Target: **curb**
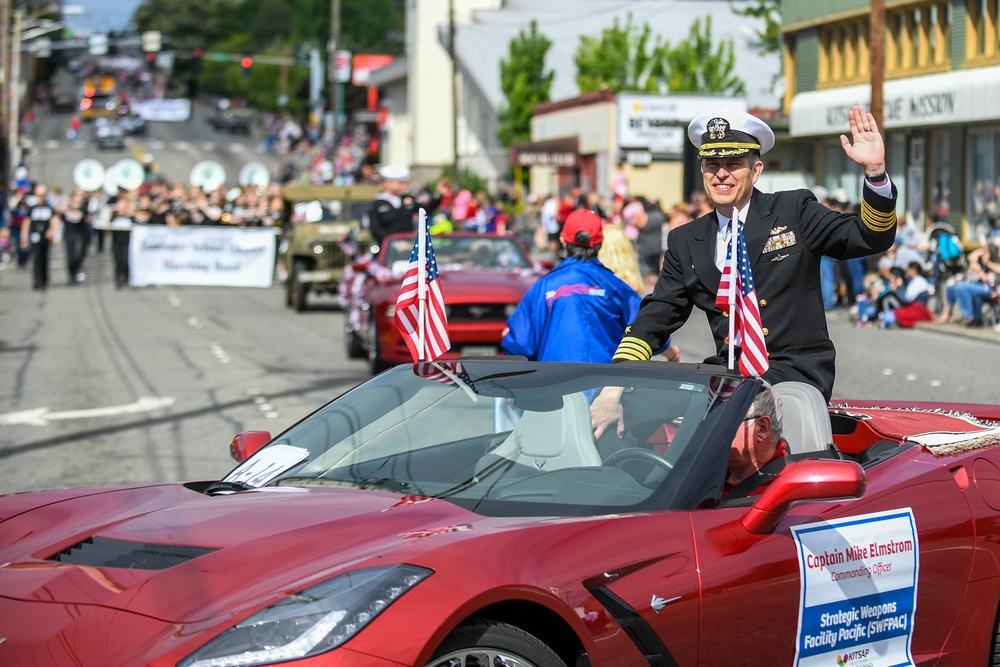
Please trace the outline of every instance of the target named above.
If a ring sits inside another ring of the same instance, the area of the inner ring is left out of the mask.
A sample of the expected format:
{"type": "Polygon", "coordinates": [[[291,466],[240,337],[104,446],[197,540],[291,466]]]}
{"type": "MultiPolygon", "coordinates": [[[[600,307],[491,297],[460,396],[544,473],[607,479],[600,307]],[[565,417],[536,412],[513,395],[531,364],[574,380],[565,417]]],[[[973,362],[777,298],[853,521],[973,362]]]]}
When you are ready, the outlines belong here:
{"type": "Polygon", "coordinates": [[[1000,332],[995,331],[992,325],[986,324],[981,327],[967,327],[960,324],[953,323],[943,324],[927,322],[921,322],[916,324],[916,328],[934,332],[974,339],[1000,344],[1000,332]]]}

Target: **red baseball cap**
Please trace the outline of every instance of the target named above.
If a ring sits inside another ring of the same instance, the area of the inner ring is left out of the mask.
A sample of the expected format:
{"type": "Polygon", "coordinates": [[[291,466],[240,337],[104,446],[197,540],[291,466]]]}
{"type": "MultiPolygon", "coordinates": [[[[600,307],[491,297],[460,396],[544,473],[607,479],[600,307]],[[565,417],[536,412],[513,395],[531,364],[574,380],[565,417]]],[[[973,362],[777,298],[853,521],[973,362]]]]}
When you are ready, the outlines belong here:
{"type": "Polygon", "coordinates": [[[582,245],[575,242],[577,233],[583,231],[589,235],[590,242],[582,247],[593,247],[603,242],[603,220],[595,213],[586,209],[578,209],[570,213],[566,220],[560,235],[561,239],[571,245],[582,245]]]}

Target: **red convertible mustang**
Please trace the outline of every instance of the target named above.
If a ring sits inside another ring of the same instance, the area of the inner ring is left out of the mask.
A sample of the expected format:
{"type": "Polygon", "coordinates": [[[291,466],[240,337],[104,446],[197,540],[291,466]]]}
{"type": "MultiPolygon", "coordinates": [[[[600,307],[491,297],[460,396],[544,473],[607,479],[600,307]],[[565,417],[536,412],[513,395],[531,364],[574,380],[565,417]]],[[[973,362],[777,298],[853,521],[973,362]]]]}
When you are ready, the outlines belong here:
{"type": "MultiPolygon", "coordinates": [[[[431,237],[440,276],[452,347],[448,356],[497,355],[506,322],[528,289],[546,269],[529,258],[520,242],[511,236],[456,232],[431,237]]],[[[348,357],[368,358],[374,375],[392,365],[411,361],[411,355],[395,323],[395,305],[414,244],[415,234],[389,236],[384,242],[382,251],[372,259],[355,263],[351,291],[345,308],[347,320],[345,338],[348,357]]]]}
{"type": "Polygon", "coordinates": [[[827,407],[817,391],[796,383],[779,384],[788,454],[760,482],[723,493],[730,449],[760,384],[713,366],[648,362],[600,365],[530,363],[519,358],[465,360],[426,366],[398,366],[347,392],[273,439],[262,431],[239,434],[230,447],[240,464],[223,480],[127,487],[40,491],[0,497],[0,665],[21,666],[211,667],[286,664],[332,667],[613,667],[771,665],[982,666],[997,654],[1000,598],[1000,434],[998,406],[893,406],[842,402],[827,407]],[[623,427],[593,439],[588,400],[606,386],[622,388],[623,427]]]}

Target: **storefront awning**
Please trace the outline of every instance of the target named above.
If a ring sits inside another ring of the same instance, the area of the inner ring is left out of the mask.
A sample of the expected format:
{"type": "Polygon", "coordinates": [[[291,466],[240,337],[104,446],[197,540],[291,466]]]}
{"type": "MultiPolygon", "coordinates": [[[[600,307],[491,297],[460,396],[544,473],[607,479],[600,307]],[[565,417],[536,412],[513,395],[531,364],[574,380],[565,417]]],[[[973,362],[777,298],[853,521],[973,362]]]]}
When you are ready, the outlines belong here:
{"type": "MultiPolygon", "coordinates": [[[[883,88],[883,129],[916,127],[997,120],[996,105],[987,101],[1000,99],[1000,65],[966,70],[886,81],[883,88]]],[[[790,136],[814,136],[846,133],[849,127],[848,112],[854,104],[870,107],[870,85],[859,85],[828,90],[800,93],[793,98],[790,117],[790,136]]]]}
{"type": "Polygon", "coordinates": [[[578,139],[574,137],[511,145],[510,151],[510,165],[515,166],[527,167],[536,166],[566,167],[571,168],[576,167],[578,159],[578,139]]]}

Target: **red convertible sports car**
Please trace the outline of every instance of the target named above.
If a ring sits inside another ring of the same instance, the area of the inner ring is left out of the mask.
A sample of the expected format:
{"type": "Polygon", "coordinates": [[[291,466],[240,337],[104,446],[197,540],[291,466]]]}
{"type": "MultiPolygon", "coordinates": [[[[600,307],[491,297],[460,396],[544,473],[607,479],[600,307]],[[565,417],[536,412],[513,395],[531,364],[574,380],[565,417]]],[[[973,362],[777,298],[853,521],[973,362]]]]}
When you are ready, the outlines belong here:
{"type": "MultiPolygon", "coordinates": [[[[448,356],[497,355],[506,322],[528,289],[547,268],[530,259],[519,241],[513,236],[457,232],[431,236],[440,276],[448,322],[451,350],[448,356]]],[[[355,274],[345,308],[347,317],[345,341],[348,357],[369,359],[373,375],[395,364],[408,362],[413,359],[395,323],[395,307],[414,244],[415,234],[389,236],[383,243],[382,251],[369,260],[357,261],[352,268],[355,274]]]]}
{"type": "Polygon", "coordinates": [[[1000,407],[971,405],[899,406],[823,402],[819,392],[798,383],[778,384],[788,455],[763,468],[760,487],[724,490],[729,452],[761,383],[713,366],[648,362],[599,365],[533,363],[509,357],[396,367],[347,392],[273,439],[262,431],[240,434],[230,447],[240,464],[222,480],[126,487],[42,491],[0,497],[0,665],[15,667],[209,667],[287,664],[321,667],[598,667],[778,665],[787,666],[986,666],[997,659],[1000,584],[1000,407]],[[593,438],[588,401],[603,387],[621,388],[624,428],[593,438]]]}

